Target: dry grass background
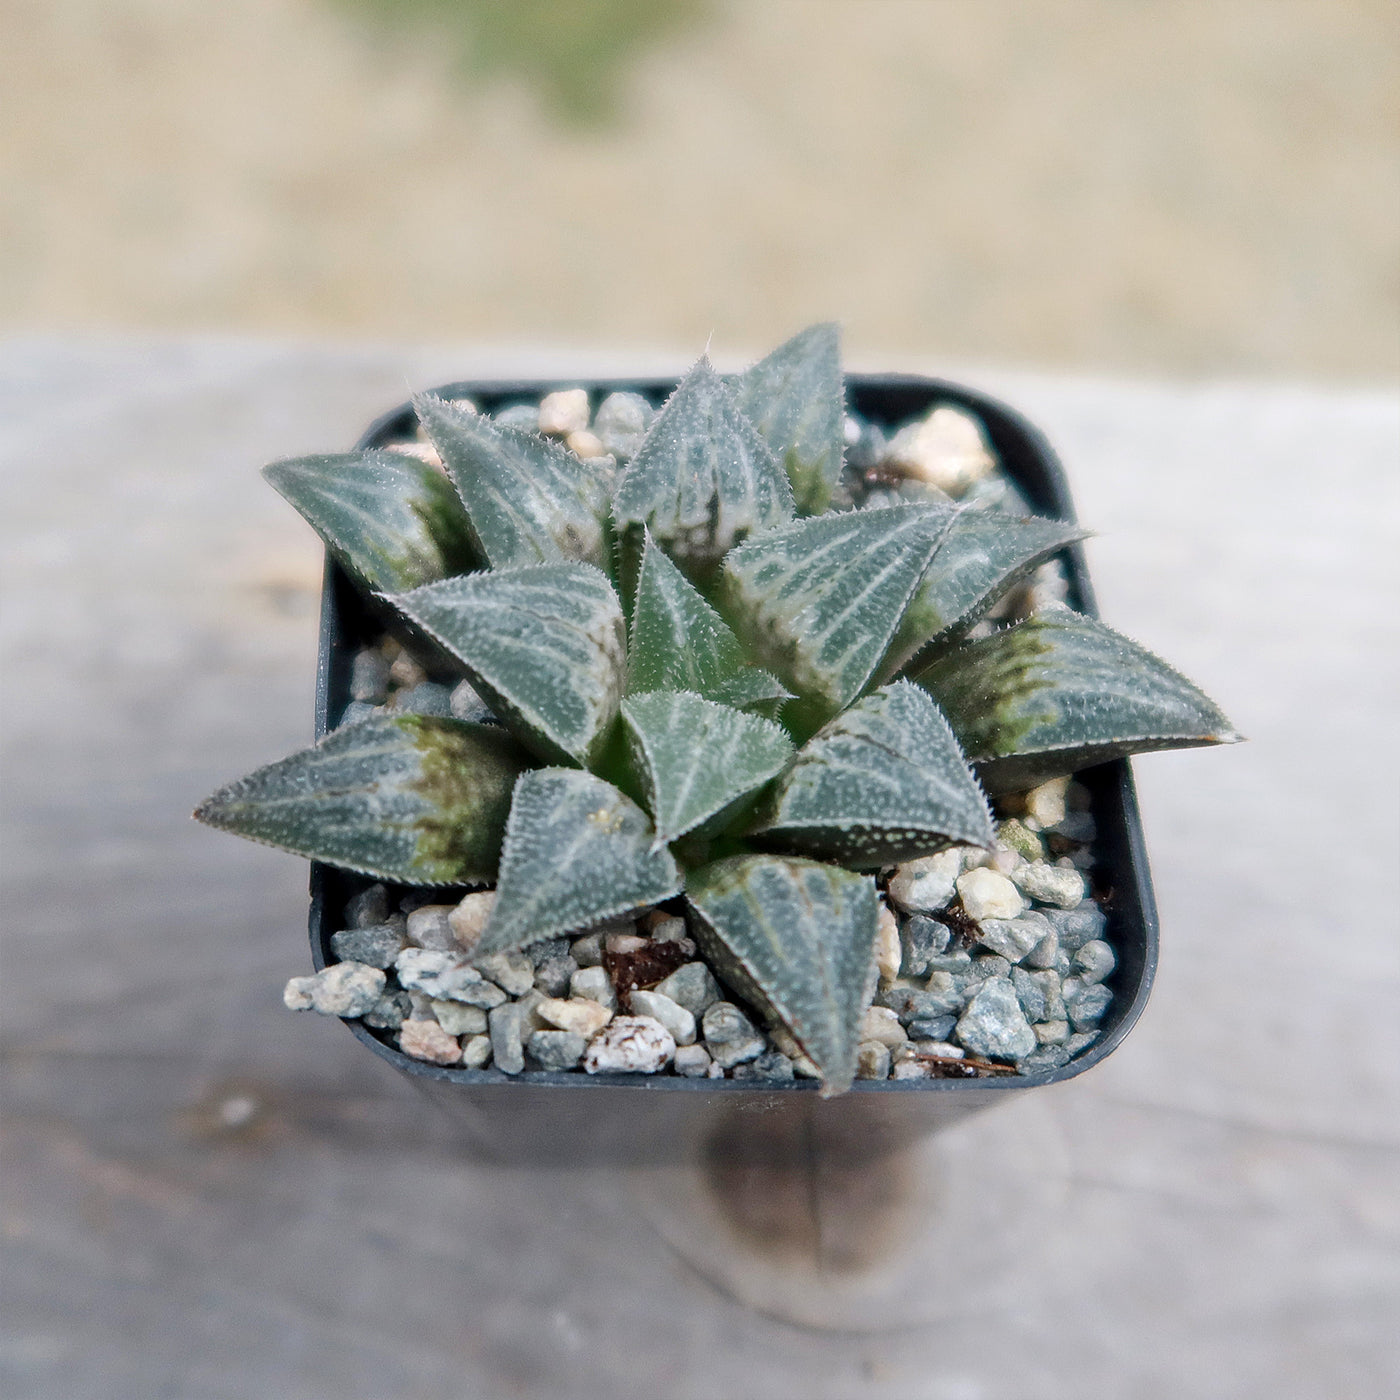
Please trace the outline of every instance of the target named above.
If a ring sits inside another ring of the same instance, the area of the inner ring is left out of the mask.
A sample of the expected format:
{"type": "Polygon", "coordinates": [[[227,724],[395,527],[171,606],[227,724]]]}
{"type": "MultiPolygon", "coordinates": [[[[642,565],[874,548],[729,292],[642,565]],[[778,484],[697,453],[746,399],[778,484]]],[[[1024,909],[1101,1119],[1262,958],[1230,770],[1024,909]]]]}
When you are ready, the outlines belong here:
{"type": "Polygon", "coordinates": [[[0,49],[8,59],[0,100],[0,324],[12,331],[122,329],[650,346],[762,346],[812,318],[840,316],[857,357],[946,357],[1177,374],[1255,373],[1374,379],[1400,370],[1396,220],[1400,212],[1400,7],[1382,0],[688,0],[689,22],[659,25],[616,58],[551,40],[598,0],[530,0],[542,61],[535,65],[519,7],[435,0],[8,0],[0,9],[0,49]],[[612,118],[586,122],[590,82],[612,118]],[[573,100],[561,100],[557,64],[571,65],[573,100]]]}

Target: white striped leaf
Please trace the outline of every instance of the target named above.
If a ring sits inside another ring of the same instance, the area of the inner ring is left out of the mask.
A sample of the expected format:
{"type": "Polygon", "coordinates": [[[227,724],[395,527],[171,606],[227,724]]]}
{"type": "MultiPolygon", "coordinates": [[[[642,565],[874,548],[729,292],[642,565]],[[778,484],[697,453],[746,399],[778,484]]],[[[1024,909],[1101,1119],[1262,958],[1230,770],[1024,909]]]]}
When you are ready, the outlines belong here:
{"type": "Polygon", "coordinates": [[[412,457],[386,450],[300,457],[274,463],[263,469],[264,478],[315,527],[332,554],[355,578],[372,591],[402,591],[469,568],[473,558],[469,524],[451,485],[438,470],[412,457]]]}
{"type": "Polygon", "coordinates": [[[691,830],[778,774],[793,753],[791,741],[776,724],[687,692],[655,692],[627,698],[621,705],[631,763],[641,781],[656,829],[656,842],[662,845],[691,830]]]}
{"type": "Polygon", "coordinates": [[[517,783],[507,825],[495,901],[476,951],[480,955],[521,947],[558,934],[575,931],[674,895],[682,885],[679,869],[666,847],[655,848],[653,828],[644,811],[616,788],[596,776],[573,769],[542,768],[525,773],[517,783]]]}
{"type": "Polygon", "coordinates": [[[730,391],[703,356],[664,405],[619,483],[614,504],[614,517],[620,530],[635,540],[645,528],[691,580],[708,581],[723,556],[740,540],[788,521],[794,509],[789,481],[758,432],[736,407],[730,391]]]}
{"type": "Polygon", "coordinates": [[[950,844],[992,845],[994,835],[986,802],[945,719],[925,692],[901,679],[861,699],[818,732],[798,753],[793,763],[779,781],[754,832],[767,844],[866,870],[930,854],[950,844]]]}
{"type": "Polygon", "coordinates": [[[735,395],[739,408],[755,425],[787,472],[799,513],[815,515],[826,509],[842,472],[845,401],[840,361],[839,326],[826,322],[805,329],[735,379],[735,395]]]}
{"type": "Polygon", "coordinates": [[[823,515],[799,521],[743,544],[726,559],[720,589],[720,607],[757,662],[770,670],[796,694],[784,709],[784,724],[804,738],[857,697],[883,657],[915,589],[956,512],[949,506],[922,504],[823,515]]]}
{"type": "Polygon", "coordinates": [[[860,1025],[877,924],[877,901],[873,878],[800,858],[745,856],[719,861],[692,873],[687,879],[687,896],[699,916],[695,932],[705,955],[727,983],[787,1028],[821,1073],[823,1097],[843,1092],[853,1082],[860,1025]]]}
{"type": "Polygon", "coordinates": [[[430,393],[416,396],[413,404],[423,427],[440,454],[465,507],[480,556],[494,569],[575,560],[610,568],[608,524],[611,473],[590,465],[562,446],[538,435],[497,425],[489,417],[452,404],[430,393]]]}
{"type": "Polygon", "coordinates": [[[378,716],[335,730],[316,745],[258,770],[216,792],[195,811],[196,818],[209,825],[322,862],[378,878],[417,885],[477,884],[494,880],[514,784],[529,759],[502,728],[418,715],[378,716]]]}
{"type": "Polygon", "coordinates": [[[709,697],[737,709],[759,714],[768,719],[775,719],[784,702],[791,698],[791,692],[771,673],[754,666],[747,666],[716,686],[709,697]]]}
{"type": "Polygon", "coordinates": [[[556,564],[472,574],[448,579],[390,600],[462,662],[475,689],[527,746],[546,759],[587,765],[601,752],[617,713],[625,671],[624,621],[617,597],[603,573],[588,564],[556,564]]]}
{"type": "Polygon", "coordinates": [[[1007,592],[1063,547],[1087,536],[1088,532],[1071,523],[1037,517],[1017,518],[996,510],[961,510],[940,545],[908,609],[881,668],[881,676],[891,676],[905,668],[916,669],[928,662],[939,647],[980,620],[1007,592]]]}
{"type": "Polygon", "coordinates": [[[1240,737],[1223,713],[1197,687],[1149,651],[1100,622],[1063,608],[1049,609],[993,635],[943,652],[915,678],[937,700],[987,791],[993,794],[1022,789],[1121,756],[1150,751],[1236,742],[1240,737]]]}

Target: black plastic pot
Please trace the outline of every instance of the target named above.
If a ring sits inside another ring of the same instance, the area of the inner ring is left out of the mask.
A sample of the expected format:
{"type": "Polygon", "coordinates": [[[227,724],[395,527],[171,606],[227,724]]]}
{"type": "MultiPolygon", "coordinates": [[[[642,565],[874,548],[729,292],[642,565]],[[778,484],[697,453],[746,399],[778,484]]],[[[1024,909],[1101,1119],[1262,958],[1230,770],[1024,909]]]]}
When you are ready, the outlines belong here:
{"type": "MultiPolygon", "coordinates": [[[[788,1160],[795,1156],[857,1159],[889,1151],[1008,1096],[1075,1077],[1113,1053],[1143,1012],[1157,963],[1157,915],[1131,772],[1122,759],[1078,774],[1090,792],[1097,829],[1095,883],[1102,895],[1119,964],[1109,982],[1114,995],[1096,1043],[1068,1065],[1039,1075],[905,1081],[858,1081],[846,1095],[823,1101],[811,1080],[782,1083],[550,1072],[514,1077],[497,1071],[438,1067],[406,1056],[357,1021],[346,1021],[353,1034],[466,1124],[482,1152],[499,1159],[533,1163],[619,1160],[634,1164],[695,1158],[697,1152],[749,1153],[760,1160],[788,1160]]],[[[901,375],[854,375],[847,378],[848,400],[854,412],[882,426],[898,425],[943,402],[968,409],[983,422],[1002,464],[1040,513],[1072,521],[1075,515],[1063,469],[1044,436],[1021,416],[991,398],[950,382],[901,375]]],[[[350,667],[356,648],[380,635],[381,622],[341,569],[328,560],[323,591],[316,701],[316,736],[324,736],[349,702],[350,667]]],[[[311,876],[310,940],[317,969],[332,961],[329,944],[345,901],[368,881],[315,864],[311,876]]],[[[469,397],[487,412],[517,400],[536,400],[564,383],[547,381],[485,381],[446,385],[439,393],[469,397]]],[[[406,404],[374,422],[359,445],[372,448],[411,435],[417,422],[406,404]]],[[[1081,550],[1066,549],[1073,607],[1098,615],[1081,550]]],[[[596,395],[630,389],[660,404],[675,380],[596,380],[587,385],[596,395]]]]}

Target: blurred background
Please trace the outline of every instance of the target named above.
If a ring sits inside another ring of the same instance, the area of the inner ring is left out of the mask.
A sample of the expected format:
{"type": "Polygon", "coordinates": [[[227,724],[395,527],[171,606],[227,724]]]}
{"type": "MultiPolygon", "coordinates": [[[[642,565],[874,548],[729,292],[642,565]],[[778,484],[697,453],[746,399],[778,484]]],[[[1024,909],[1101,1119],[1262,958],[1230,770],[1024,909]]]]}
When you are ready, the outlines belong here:
{"type": "Polygon", "coordinates": [[[217,331],[298,337],[680,348],[763,349],[812,319],[841,318],[855,359],[929,358],[1168,375],[1259,375],[1376,381],[1400,370],[1397,217],[1400,213],[1400,8],[1385,0],[326,0],[8,0],[0,8],[0,51],[10,56],[0,97],[0,328],[15,331],[217,331]]]}

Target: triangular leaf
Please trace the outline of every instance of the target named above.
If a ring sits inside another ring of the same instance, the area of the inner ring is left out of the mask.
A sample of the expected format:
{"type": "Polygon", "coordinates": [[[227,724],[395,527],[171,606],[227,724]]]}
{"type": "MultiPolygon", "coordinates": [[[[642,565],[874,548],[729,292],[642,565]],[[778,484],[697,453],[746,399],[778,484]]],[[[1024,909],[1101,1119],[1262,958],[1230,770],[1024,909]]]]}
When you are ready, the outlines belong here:
{"type": "Polygon", "coordinates": [[[840,361],[839,327],[833,322],[809,326],[742,374],[734,381],[737,406],[753,422],[787,472],[799,513],[816,514],[826,509],[842,472],[845,401],[840,361]]]}
{"type": "Polygon", "coordinates": [[[915,588],[955,514],[953,508],[934,505],[908,505],[876,510],[830,514],[799,521],[750,541],[735,550],[725,562],[720,594],[722,610],[758,659],[798,696],[784,708],[784,723],[804,738],[857,697],[886,651],[915,588]]]}
{"type": "Polygon", "coordinates": [[[1224,715],[1198,688],[1150,652],[1100,622],[1062,608],[1048,610],[997,633],[943,653],[915,678],[938,702],[988,792],[1015,791],[1117,757],[1147,751],[1234,742],[1240,738],[1224,715]]]}
{"type": "Polygon", "coordinates": [[[657,545],[647,537],[644,547],[633,607],[628,663],[628,693],[658,690],[689,690],[706,695],[745,666],[743,649],[729,627],[657,545]]]}
{"type": "Polygon", "coordinates": [[[958,514],[928,568],[881,667],[881,675],[891,676],[906,667],[917,668],[931,659],[935,650],[955,633],[973,625],[1011,589],[1057,551],[1089,533],[1074,524],[1036,517],[1019,519],[993,510],[963,510],[958,514]]]}
{"type": "Polygon", "coordinates": [[[751,423],[737,410],[729,389],[703,357],[683,380],[662,409],[618,486],[613,512],[620,530],[635,537],[645,527],[691,579],[702,582],[711,577],[721,558],[740,540],[788,521],[794,510],[788,479],[751,423]]]}
{"type": "Polygon", "coordinates": [[[554,564],[460,576],[395,597],[391,601],[463,663],[473,684],[491,708],[534,751],[550,761],[564,760],[586,765],[601,751],[616,715],[625,669],[624,625],[620,604],[605,575],[588,564],[554,564]]]}
{"type": "Polygon", "coordinates": [[[688,692],[655,692],[624,699],[622,709],[633,766],[641,780],[655,824],[657,843],[668,842],[691,830],[735,800],[756,789],[780,771],[792,754],[792,743],[778,725],[688,692]]]}
{"type": "Polygon", "coordinates": [[[669,897],[680,889],[680,872],[668,849],[654,849],[654,831],[644,811],[612,785],[588,773],[570,769],[543,768],[524,773],[517,784],[506,831],[497,896],[475,953],[480,955],[504,951],[587,926],[669,897]]]}
{"type": "Polygon", "coordinates": [[[992,845],[994,834],[985,800],[945,719],[923,691],[902,679],[858,701],[809,740],[779,782],[756,832],[777,847],[868,869],[930,854],[950,844],[992,845]]]}
{"type": "Polygon", "coordinates": [[[197,809],[194,816],[208,825],[333,865],[382,879],[418,885],[485,883],[494,878],[513,787],[528,758],[502,728],[418,715],[375,717],[335,730],[316,745],[258,770],[216,792],[197,809]]]}
{"type": "Polygon", "coordinates": [[[709,697],[737,709],[756,713],[770,719],[775,718],[784,701],[792,698],[790,691],[771,673],[754,666],[747,666],[716,686],[709,697]]]}
{"type": "Polygon", "coordinates": [[[859,1030],[877,923],[877,899],[873,880],[839,868],[802,859],[771,856],[745,856],[719,861],[689,875],[686,894],[700,916],[695,929],[705,955],[726,981],[784,1025],[821,1071],[824,1096],[843,1092],[853,1081],[859,1030]]]}
{"type": "Polygon", "coordinates": [[[493,569],[574,560],[610,567],[608,530],[610,474],[590,465],[560,445],[535,434],[497,425],[487,416],[459,407],[431,394],[421,394],[413,402],[420,421],[441,456],[466,509],[479,553],[493,569]]]}
{"type": "Polygon", "coordinates": [[[341,564],[366,587],[374,591],[402,591],[471,567],[472,553],[469,524],[451,485],[439,470],[409,455],[387,451],[367,451],[344,454],[326,454],[279,461],[264,468],[263,477],[309,521],[341,564]]]}

